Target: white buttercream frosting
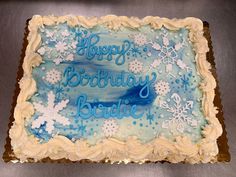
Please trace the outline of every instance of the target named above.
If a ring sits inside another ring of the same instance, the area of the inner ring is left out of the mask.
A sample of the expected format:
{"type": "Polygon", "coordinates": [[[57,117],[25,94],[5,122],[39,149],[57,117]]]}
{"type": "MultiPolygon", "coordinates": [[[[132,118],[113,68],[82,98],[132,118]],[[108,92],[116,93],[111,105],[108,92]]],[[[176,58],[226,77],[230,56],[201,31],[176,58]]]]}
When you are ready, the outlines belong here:
{"type": "Polygon", "coordinates": [[[88,18],[81,16],[74,16],[70,15],[58,17],[52,16],[44,16],[34,15],[29,24],[28,45],[26,51],[23,65],[24,75],[20,82],[20,91],[14,113],[15,120],[10,130],[11,143],[15,156],[23,162],[32,157],[36,161],[48,157],[55,159],[67,158],[73,161],[78,161],[82,159],[89,159],[93,161],[99,161],[104,159],[108,159],[112,162],[128,162],[133,161],[137,162],[166,160],[175,163],[183,161],[190,163],[204,163],[217,161],[218,147],[216,141],[218,137],[222,134],[222,128],[216,116],[217,110],[213,103],[215,95],[214,90],[216,86],[216,82],[210,70],[210,65],[206,59],[206,54],[209,50],[207,42],[203,35],[203,25],[202,21],[196,18],[189,17],[184,19],[170,19],[150,16],[140,19],[133,17],[129,18],[125,16],[119,16],[110,15],[99,18],[94,17],[88,18]],[[40,34],[37,32],[39,27],[45,25],[54,25],[65,22],[71,26],[75,26],[79,24],[87,28],[91,28],[97,25],[104,25],[113,30],[117,30],[121,27],[138,28],[143,25],[150,25],[153,29],[158,29],[164,26],[168,29],[173,30],[177,30],[184,27],[190,30],[189,39],[193,43],[196,56],[197,69],[203,80],[201,84],[201,89],[203,93],[203,98],[202,103],[203,111],[208,123],[202,131],[203,137],[199,142],[194,143],[187,137],[175,137],[174,141],[161,136],[157,137],[153,140],[145,144],[141,143],[136,137],[129,137],[126,141],[122,141],[112,138],[108,138],[94,145],[90,145],[84,140],[78,140],[74,142],[63,136],[56,136],[45,143],[40,143],[39,140],[32,135],[27,134],[25,129],[24,120],[30,118],[34,113],[34,109],[32,105],[28,100],[37,90],[35,81],[32,76],[32,68],[38,66],[42,61],[41,56],[36,53],[41,41],[40,34]]]}

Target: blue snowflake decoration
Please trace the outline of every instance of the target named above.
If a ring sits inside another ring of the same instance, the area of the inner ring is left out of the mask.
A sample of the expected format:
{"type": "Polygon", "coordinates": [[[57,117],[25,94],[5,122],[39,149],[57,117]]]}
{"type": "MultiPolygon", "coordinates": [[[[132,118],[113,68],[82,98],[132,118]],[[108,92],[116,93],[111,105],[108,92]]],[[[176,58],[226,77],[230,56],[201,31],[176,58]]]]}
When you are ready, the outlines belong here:
{"type": "Polygon", "coordinates": [[[152,121],[154,121],[154,114],[151,114],[151,110],[149,109],[148,113],[146,114],[146,118],[149,122],[149,124],[152,124],[152,121]]]}
{"type": "Polygon", "coordinates": [[[78,130],[82,137],[83,136],[84,136],[86,132],[86,127],[85,124],[84,126],[82,122],[79,126],[78,124],[78,130]]]}
{"type": "Polygon", "coordinates": [[[141,50],[137,47],[134,45],[135,46],[130,49],[130,50],[132,54],[133,57],[136,57],[141,55],[141,50]]]}
{"type": "Polygon", "coordinates": [[[181,84],[185,91],[187,91],[187,90],[189,87],[190,86],[189,77],[188,77],[185,75],[184,74],[182,78],[181,76],[181,84]]]}
{"type": "Polygon", "coordinates": [[[183,91],[187,91],[191,89],[190,80],[192,76],[192,75],[190,72],[189,74],[185,74],[181,76],[181,77],[176,79],[175,82],[177,84],[183,89],[185,90],[183,91]]]}

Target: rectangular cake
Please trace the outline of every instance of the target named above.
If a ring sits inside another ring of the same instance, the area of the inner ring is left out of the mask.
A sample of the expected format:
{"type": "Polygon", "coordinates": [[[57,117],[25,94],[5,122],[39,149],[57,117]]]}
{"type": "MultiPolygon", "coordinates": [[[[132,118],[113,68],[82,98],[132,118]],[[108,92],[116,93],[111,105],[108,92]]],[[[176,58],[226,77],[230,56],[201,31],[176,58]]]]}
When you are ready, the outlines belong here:
{"type": "Polygon", "coordinates": [[[201,20],[190,17],[183,19],[171,19],[148,16],[142,19],[131,17],[109,15],[98,18],[94,17],[90,18],[70,15],[57,17],[35,15],[29,22],[28,44],[23,64],[23,76],[19,83],[20,91],[14,111],[14,121],[9,132],[9,135],[14,156],[22,162],[32,161],[40,161],[46,158],[53,160],[66,159],[73,161],[89,160],[94,162],[107,161],[112,163],[117,162],[136,162],[140,163],[148,161],[154,162],[161,161],[195,163],[204,163],[217,161],[218,148],[217,139],[222,133],[222,127],[216,117],[217,109],[213,103],[215,92],[216,82],[210,70],[211,66],[206,59],[206,54],[209,49],[207,41],[203,35],[203,24],[201,20]]]}

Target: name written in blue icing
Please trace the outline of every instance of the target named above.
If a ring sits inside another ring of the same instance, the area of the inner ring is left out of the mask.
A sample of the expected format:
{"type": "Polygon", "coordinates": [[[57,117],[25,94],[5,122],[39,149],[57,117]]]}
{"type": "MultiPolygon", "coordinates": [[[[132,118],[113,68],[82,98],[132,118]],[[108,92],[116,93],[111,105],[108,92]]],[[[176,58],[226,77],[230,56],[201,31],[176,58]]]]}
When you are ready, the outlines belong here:
{"type": "Polygon", "coordinates": [[[122,103],[122,99],[119,99],[117,103],[112,104],[112,106],[108,107],[107,107],[102,104],[98,104],[98,106],[92,106],[91,103],[87,102],[87,96],[86,94],[82,94],[79,96],[78,97],[76,102],[77,106],[77,115],[76,113],[77,118],[88,119],[92,117],[99,118],[107,118],[105,119],[112,117],[116,118],[121,119],[125,117],[129,117],[130,116],[136,119],[138,119],[142,117],[144,113],[145,112],[137,113],[137,105],[135,105],[135,104],[131,106],[123,104],[122,103]]]}
{"type": "Polygon", "coordinates": [[[87,60],[93,60],[96,56],[96,58],[98,61],[102,61],[104,59],[111,61],[113,58],[114,55],[115,59],[115,63],[118,65],[123,65],[125,62],[125,58],[126,52],[130,49],[131,45],[131,42],[127,40],[124,40],[121,46],[115,45],[109,45],[97,46],[97,45],[100,40],[100,36],[99,38],[98,34],[92,34],[87,37],[81,38],[80,37],[77,47],[77,54],[81,56],[85,56],[87,60]]]}
{"type": "Polygon", "coordinates": [[[130,73],[126,73],[123,71],[116,73],[111,72],[104,70],[96,70],[98,71],[92,74],[85,73],[85,69],[81,68],[80,67],[78,71],[77,72],[73,66],[68,66],[64,71],[64,83],[63,81],[64,86],[76,87],[80,85],[81,86],[86,86],[103,88],[109,85],[107,84],[109,84],[113,87],[128,87],[130,88],[138,86],[142,86],[142,87],[139,92],[140,99],[141,98],[146,98],[149,96],[151,84],[155,82],[157,76],[155,72],[151,73],[151,80],[148,74],[147,76],[146,74],[145,78],[140,77],[136,78],[134,74],[130,73]]]}

